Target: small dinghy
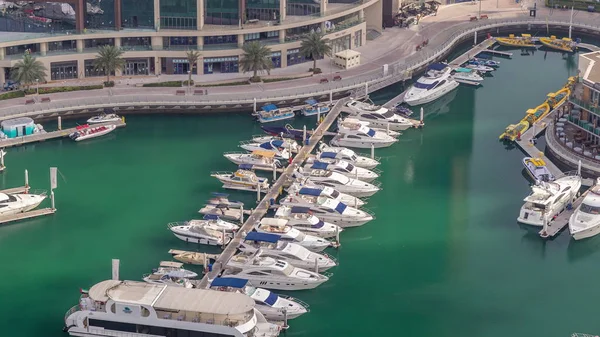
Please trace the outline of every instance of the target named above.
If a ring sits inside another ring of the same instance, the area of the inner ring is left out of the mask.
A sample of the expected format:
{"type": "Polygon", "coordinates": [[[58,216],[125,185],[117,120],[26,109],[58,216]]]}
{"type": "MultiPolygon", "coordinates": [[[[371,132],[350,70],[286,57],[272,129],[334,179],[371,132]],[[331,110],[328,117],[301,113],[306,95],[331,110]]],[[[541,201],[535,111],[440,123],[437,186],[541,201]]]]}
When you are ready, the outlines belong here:
{"type": "Polygon", "coordinates": [[[531,178],[535,181],[543,181],[548,182],[556,180],[553,175],[548,169],[544,160],[540,158],[525,157],[522,161],[523,165],[524,165],[527,172],[531,178]]]}

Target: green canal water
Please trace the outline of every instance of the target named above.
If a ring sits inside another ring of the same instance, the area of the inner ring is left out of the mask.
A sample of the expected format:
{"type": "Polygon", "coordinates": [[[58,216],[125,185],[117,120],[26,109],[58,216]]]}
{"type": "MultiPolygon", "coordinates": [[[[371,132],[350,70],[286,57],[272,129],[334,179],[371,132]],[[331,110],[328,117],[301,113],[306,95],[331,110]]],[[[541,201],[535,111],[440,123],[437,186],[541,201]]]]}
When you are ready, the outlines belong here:
{"type": "MultiPolygon", "coordinates": [[[[370,199],[367,206],[378,215],[376,221],[342,232],[342,248],[328,252],[340,259],[331,281],[314,290],[297,292],[293,294],[311,305],[311,313],[292,321],[287,336],[429,336],[446,337],[467,336],[490,337],[523,336],[565,337],[574,332],[600,333],[597,316],[600,238],[574,244],[566,233],[548,243],[518,226],[515,220],[524,197],[529,190],[520,161],[523,156],[519,149],[507,149],[496,140],[506,125],[518,121],[527,109],[540,105],[548,92],[557,91],[576,70],[576,58],[563,59],[557,52],[522,56],[517,51],[511,60],[501,59],[501,68],[478,89],[464,87],[432,106],[426,106],[426,129],[406,131],[397,145],[377,152],[382,158],[383,190],[370,199]]],[[[60,172],[55,215],[0,227],[0,253],[5,267],[0,283],[0,323],[5,337],[60,337],[64,313],[78,302],[79,290],[111,276],[111,258],[121,258],[121,279],[138,280],[162,260],[169,260],[168,249],[197,249],[175,238],[167,229],[168,222],[199,218],[197,211],[213,191],[220,191],[220,184],[208,174],[214,170],[232,170],[236,168],[221,156],[223,152],[237,150],[238,142],[261,132],[258,124],[245,114],[202,116],[128,116],[128,126],[104,138],[78,143],[62,139],[9,150],[6,172],[0,175],[1,187],[15,187],[23,184],[23,170],[28,169],[32,188],[48,188],[50,166],[57,166],[60,172]]],[[[380,103],[398,93],[393,87],[373,96],[380,103]]],[[[255,195],[232,192],[232,197],[253,204],[255,195]]],[[[296,119],[295,124],[314,123],[314,119],[296,119]]]]}

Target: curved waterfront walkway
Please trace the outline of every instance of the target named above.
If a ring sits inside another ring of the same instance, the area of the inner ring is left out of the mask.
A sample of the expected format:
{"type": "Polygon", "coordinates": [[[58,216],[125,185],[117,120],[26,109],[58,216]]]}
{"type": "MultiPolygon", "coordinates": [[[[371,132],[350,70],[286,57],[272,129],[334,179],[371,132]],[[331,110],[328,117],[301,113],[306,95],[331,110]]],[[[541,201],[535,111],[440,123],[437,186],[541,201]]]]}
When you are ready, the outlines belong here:
{"type": "MultiPolygon", "coordinates": [[[[185,88],[162,88],[118,87],[110,89],[51,94],[42,96],[51,98],[51,102],[25,105],[25,98],[15,99],[0,102],[0,117],[25,116],[39,117],[60,113],[92,113],[105,107],[119,107],[123,110],[178,109],[198,111],[220,109],[247,109],[253,106],[254,98],[259,103],[269,102],[282,104],[299,102],[308,97],[317,97],[326,98],[330,94],[363,96],[367,85],[369,92],[379,89],[408,77],[417,69],[444,56],[459,43],[473,37],[478,31],[491,31],[510,26],[517,27],[522,26],[524,31],[533,26],[547,25],[551,28],[569,26],[570,11],[539,9],[537,18],[529,18],[528,11],[513,7],[495,10],[491,1],[482,2],[482,14],[486,14],[492,19],[469,22],[468,17],[477,13],[478,7],[468,4],[462,4],[441,10],[438,16],[427,18],[416,28],[416,33],[407,38],[402,34],[398,37],[396,47],[383,53],[381,57],[359,67],[341,73],[343,80],[324,84],[316,84],[323,75],[297,80],[256,85],[217,87],[209,89],[209,95],[203,96],[188,95],[184,96],[175,95],[176,90],[185,90],[185,88]],[[418,52],[414,52],[415,45],[425,39],[429,39],[429,46],[418,52]],[[387,75],[383,71],[383,64],[389,64],[387,75]],[[443,19],[444,11],[452,12],[443,19]]],[[[592,13],[578,12],[573,28],[583,31],[600,31],[600,15],[592,13]]],[[[369,42],[366,47],[375,49],[378,41],[369,42]]],[[[399,33],[412,31],[399,29],[399,33]]]]}

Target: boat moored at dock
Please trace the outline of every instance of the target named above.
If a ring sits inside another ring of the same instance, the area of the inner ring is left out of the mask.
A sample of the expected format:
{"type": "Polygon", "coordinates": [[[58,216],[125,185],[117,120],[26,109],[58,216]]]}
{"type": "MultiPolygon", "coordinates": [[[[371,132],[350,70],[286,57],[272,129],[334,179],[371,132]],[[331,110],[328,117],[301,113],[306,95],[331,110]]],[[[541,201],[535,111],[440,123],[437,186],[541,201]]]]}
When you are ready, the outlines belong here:
{"type": "Polygon", "coordinates": [[[305,116],[309,116],[322,115],[328,113],[331,109],[330,105],[327,103],[320,103],[314,99],[309,99],[305,101],[306,105],[301,109],[301,113],[305,116]]]}
{"type": "Polygon", "coordinates": [[[291,151],[298,151],[298,144],[294,142],[295,143],[290,143],[275,139],[267,142],[261,143],[250,141],[241,141],[239,147],[245,150],[250,152],[257,151],[264,151],[273,152],[276,158],[279,158],[287,160],[291,157],[290,149],[294,149],[291,151]],[[291,144],[296,144],[295,146],[291,144]]]}
{"type": "Polygon", "coordinates": [[[468,68],[459,67],[453,70],[453,77],[457,82],[462,83],[469,84],[478,85],[485,79],[478,74],[476,70],[468,68]]]}
{"type": "Polygon", "coordinates": [[[306,195],[288,195],[280,200],[280,204],[290,206],[308,207],[318,218],[338,225],[343,228],[360,226],[374,219],[373,215],[364,211],[347,205],[334,199],[328,198],[324,196],[314,197],[306,195]]]}
{"type": "Polygon", "coordinates": [[[273,104],[268,104],[263,106],[261,111],[258,111],[255,113],[259,122],[262,123],[266,123],[290,119],[295,117],[294,111],[289,108],[280,108],[273,104]]]}
{"type": "Polygon", "coordinates": [[[364,200],[358,197],[345,193],[340,192],[332,187],[326,186],[319,186],[309,183],[303,183],[295,182],[290,185],[286,191],[290,194],[302,195],[321,196],[326,196],[333,199],[340,201],[346,204],[351,205],[357,208],[362,206],[366,204],[364,200]]]}
{"type": "Polygon", "coordinates": [[[321,170],[317,171],[311,171],[309,175],[304,175],[298,172],[293,175],[299,179],[298,182],[302,185],[310,185],[312,184],[319,188],[330,187],[335,189],[343,193],[346,193],[358,197],[369,197],[381,189],[378,186],[370,183],[347,177],[347,176],[335,172],[321,170]]]}
{"type": "Polygon", "coordinates": [[[314,215],[310,210],[310,208],[293,206],[294,207],[286,206],[279,206],[275,214],[275,218],[285,220],[287,225],[289,225],[299,229],[305,233],[324,238],[332,238],[339,234],[343,229],[337,225],[325,222],[314,215]]]}
{"type": "Polygon", "coordinates": [[[549,37],[543,37],[539,38],[540,43],[544,46],[552,49],[564,52],[573,52],[574,48],[574,43],[572,39],[568,38],[564,38],[560,39],[553,35],[549,37]]]}
{"type": "Polygon", "coordinates": [[[520,138],[525,132],[529,127],[529,122],[525,120],[521,120],[518,124],[512,124],[508,126],[505,130],[505,132],[500,135],[499,139],[503,141],[514,141],[520,138]]]}
{"type": "Polygon", "coordinates": [[[46,198],[46,192],[40,193],[24,193],[12,194],[0,193],[0,216],[4,216],[27,212],[32,210],[39,206],[46,198]]]}
{"type": "Polygon", "coordinates": [[[323,162],[309,158],[306,165],[303,167],[297,169],[300,170],[304,173],[310,174],[310,172],[317,170],[324,170],[328,171],[337,172],[346,176],[366,182],[370,182],[378,178],[379,178],[379,173],[371,170],[355,166],[345,161],[341,160],[337,160],[329,163],[327,162],[323,162]]]}
{"type": "Polygon", "coordinates": [[[377,131],[364,125],[359,121],[355,119],[350,119],[348,118],[338,123],[339,131],[338,129],[339,134],[332,139],[330,143],[332,146],[336,146],[360,148],[376,148],[389,147],[398,141],[397,139],[387,134],[383,131],[377,131]]]}
{"type": "Polygon", "coordinates": [[[223,156],[235,164],[240,165],[246,164],[247,165],[266,167],[274,167],[280,168],[284,166],[281,160],[275,158],[275,152],[262,150],[255,150],[250,153],[244,152],[226,152],[223,156]]]}
{"type": "Polygon", "coordinates": [[[122,120],[122,118],[116,114],[112,113],[108,113],[110,114],[103,114],[92,117],[87,120],[87,123],[93,124],[98,123],[114,122],[118,122],[122,120]]]}
{"type": "Polygon", "coordinates": [[[525,157],[522,161],[525,168],[530,177],[535,181],[542,181],[547,182],[555,180],[554,176],[549,170],[546,166],[546,164],[544,160],[540,158],[525,157]]]}
{"type": "Polygon", "coordinates": [[[108,134],[116,129],[116,125],[104,125],[100,126],[92,127],[86,125],[83,127],[77,127],[78,130],[74,132],[69,135],[70,138],[76,141],[80,141],[93,138],[99,137],[108,134]]]}
{"type": "Polygon", "coordinates": [[[287,220],[283,219],[269,218],[262,218],[256,228],[256,232],[274,234],[281,236],[281,240],[295,243],[312,251],[318,252],[322,251],[331,245],[331,242],[323,238],[308,234],[306,234],[294,227],[289,225],[287,220]]]}
{"type": "Polygon", "coordinates": [[[425,75],[419,78],[409,89],[406,93],[404,100],[408,105],[412,106],[424,104],[433,101],[455,89],[458,87],[459,83],[455,81],[451,75],[452,70],[447,64],[441,63],[434,63],[429,66],[425,75]]]}
{"type": "Polygon", "coordinates": [[[514,34],[510,34],[509,37],[499,37],[495,38],[496,42],[500,45],[508,47],[527,48],[537,48],[530,34],[523,34],[519,37],[515,36],[514,34]]]}
{"type": "Polygon", "coordinates": [[[569,222],[569,231],[574,240],[580,240],[592,237],[600,234],[600,178],[597,178],[594,186],[592,186],[585,196],[581,204],[570,217],[569,222]]]}
{"type": "Polygon", "coordinates": [[[372,169],[380,164],[379,160],[375,157],[371,158],[366,156],[361,155],[350,149],[343,147],[336,147],[330,146],[324,143],[319,144],[319,149],[317,153],[316,158],[321,161],[328,162],[335,160],[344,160],[351,163],[356,166],[368,169],[372,169]]]}
{"type": "Polygon", "coordinates": [[[222,182],[224,188],[241,190],[248,191],[255,191],[260,189],[262,193],[267,193],[269,186],[268,179],[263,177],[258,177],[254,172],[240,169],[235,172],[212,172],[211,176],[216,178],[222,182]]]}
{"type": "Polygon", "coordinates": [[[226,233],[224,229],[219,230],[219,229],[206,223],[199,223],[195,224],[185,223],[171,223],[167,225],[169,229],[178,239],[188,242],[209,245],[221,246],[228,243],[231,239],[231,235],[226,233]]]}

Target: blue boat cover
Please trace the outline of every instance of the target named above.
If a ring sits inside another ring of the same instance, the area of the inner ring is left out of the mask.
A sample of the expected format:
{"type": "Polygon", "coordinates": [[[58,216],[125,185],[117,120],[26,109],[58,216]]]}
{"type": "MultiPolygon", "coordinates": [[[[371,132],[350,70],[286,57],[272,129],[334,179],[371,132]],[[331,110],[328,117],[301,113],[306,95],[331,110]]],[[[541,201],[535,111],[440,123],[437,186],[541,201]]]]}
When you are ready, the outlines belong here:
{"type": "Polygon", "coordinates": [[[315,161],[311,167],[313,169],[327,169],[328,165],[328,164],[323,162],[317,161],[316,162],[315,161]]]}
{"type": "Polygon", "coordinates": [[[237,167],[239,167],[239,169],[244,170],[252,170],[253,166],[252,164],[241,164],[237,167]]]}
{"type": "Polygon", "coordinates": [[[279,297],[278,295],[271,292],[268,297],[264,300],[264,304],[265,303],[270,306],[273,306],[278,299],[279,297]]]}
{"type": "Polygon", "coordinates": [[[430,89],[434,87],[438,84],[438,81],[436,81],[430,84],[425,84],[417,81],[417,82],[414,83],[414,85],[416,88],[429,90],[430,89]]]}
{"type": "Polygon", "coordinates": [[[304,187],[299,190],[299,194],[304,195],[316,196],[320,196],[323,189],[311,188],[304,187]]]}
{"type": "Polygon", "coordinates": [[[277,139],[271,141],[274,146],[279,147],[285,147],[284,144],[285,143],[281,140],[277,139]]]}
{"type": "Polygon", "coordinates": [[[255,231],[251,232],[250,232],[246,235],[245,240],[258,241],[269,242],[274,243],[278,241],[281,237],[282,236],[274,234],[266,233],[253,232],[255,231]]]}
{"type": "Polygon", "coordinates": [[[344,211],[347,207],[348,206],[341,202],[335,207],[335,209],[339,214],[343,214],[344,211]]]}
{"type": "Polygon", "coordinates": [[[435,64],[431,64],[428,68],[429,69],[440,71],[446,68],[447,66],[445,64],[439,63],[433,63],[435,64]]]}
{"type": "Polygon", "coordinates": [[[368,133],[367,131],[368,136],[373,137],[375,136],[375,131],[373,129],[369,129],[368,133]]]}
{"type": "Polygon", "coordinates": [[[225,287],[240,288],[244,288],[248,282],[248,280],[244,279],[233,278],[223,277],[219,277],[214,279],[211,283],[211,287],[225,287]]]}
{"type": "Polygon", "coordinates": [[[262,110],[267,112],[275,110],[279,109],[278,108],[275,104],[268,104],[264,106],[263,105],[262,110]]]}
{"type": "Polygon", "coordinates": [[[333,152],[324,152],[320,154],[321,159],[322,158],[326,158],[335,159],[337,157],[337,153],[333,152]]]}
{"type": "Polygon", "coordinates": [[[291,211],[291,213],[295,213],[296,214],[300,213],[305,214],[303,213],[308,213],[310,212],[310,208],[308,207],[292,206],[291,211]]]}
{"type": "Polygon", "coordinates": [[[218,220],[219,218],[219,216],[212,214],[208,214],[204,215],[203,219],[206,220],[218,220]]]}
{"type": "Polygon", "coordinates": [[[305,101],[305,103],[311,105],[315,105],[319,103],[314,99],[309,99],[305,101]]]}
{"type": "Polygon", "coordinates": [[[270,142],[266,142],[262,144],[258,147],[260,147],[264,149],[273,149],[273,147],[270,142]]]}
{"type": "Polygon", "coordinates": [[[311,228],[316,228],[314,229],[322,228],[324,226],[324,222],[321,220],[319,220],[319,222],[311,226],[311,228]]]}

